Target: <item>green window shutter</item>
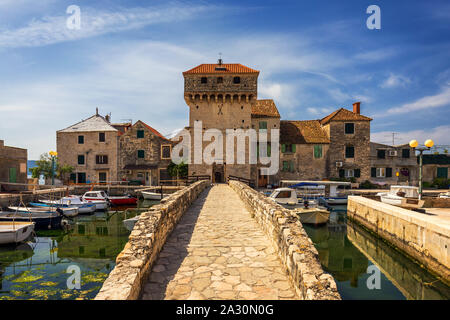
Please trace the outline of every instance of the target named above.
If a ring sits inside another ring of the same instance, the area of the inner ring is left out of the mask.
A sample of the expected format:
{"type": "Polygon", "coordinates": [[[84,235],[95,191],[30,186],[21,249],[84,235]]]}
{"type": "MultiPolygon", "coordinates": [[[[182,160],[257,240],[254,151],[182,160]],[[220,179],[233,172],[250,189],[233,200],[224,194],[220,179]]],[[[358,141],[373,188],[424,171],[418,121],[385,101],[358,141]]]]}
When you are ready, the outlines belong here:
{"type": "Polygon", "coordinates": [[[322,145],[314,145],[314,158],[322,158],[322,145]]]}
{"type": "Polygon", "coordinates": [[[258,158],[260,154],[259,151],[259,143],[257,143],[257,156],[258,158]]]}
{"type": "Polygon", "coordinates": [[[260,121],[259,124],[259,129],[267,129],[267,122],[265,121],[260,121]]]}
{"type": "Polygon", "coordinates": [[[286,151],[286,145],[284,144],[281,145],[282,153],[285,153],[286,151]]]}
{"type": "Polygon", "coordinates": [[[290,161],[290,171],[293,172],[294,172],[294,161],[290,161]]]}
{"type": "Polygon", "coordinates": [[[17,172],[16,168],[9,168],[9,182],[12,183],[16,183],[17,181],[17,172]]]}
{"type": "Polygon", "coordinates": [[[376,170],[377,172],[376,168],[371,168],[371,177],[376,177],[376,170]]]}
{"type": "Polygon", "coordinates": [[[137,130],[137,138],[144,138],[144,130],[137,130]]]}
{"type": "Polygon", "coordinates": [[[288,171],[289,169],[289,165],[288,161],[283,161],[283,171],[288,171]]]}
{"type": "Polygon", "coordinates": [[[386,177],[392,177],[392,168],[386,168],[386,177]]]}
{"type": "Polygon", "coordinates": [[[292,144],[292,152],[295,153],[296,151],[296,144],[292,144]]]}
{"type": "Polygon", "coordinates": [[[145,153],[144,150],[138,150],[138,158],[144,158],[145,157],[145,153]]]}
{"type": "Polygon", "coordinates": [[[85,163],[85,159],[84,155],[79,155],[78,158],[78,164],[80,165],[84,165],[85,163]]]}
{"type": "Polygon", "coordinates": [[[340,178],[344,178],[345,176],[345,170],[344,169],[340,169],[339,172],[339,176],[340,178]]]}
{"type": "Polygon", "coordinates": [[[447,180],[448,176],[448,168],[444,167],[438,167],[437,170],[437,178],[446,178],[447,180]]]}
{"type": "Polygon", "coordinates": [[[359,178],[360,176],[360,169],[355,169],[354,172],[354,176],[355,178],[359,178]]]}
{"type": "Polygon", "coordinates": [[[270,157],[271,155],[271,146],[272,145],[268,144],[267,149],[267,156],[270,157]]]}

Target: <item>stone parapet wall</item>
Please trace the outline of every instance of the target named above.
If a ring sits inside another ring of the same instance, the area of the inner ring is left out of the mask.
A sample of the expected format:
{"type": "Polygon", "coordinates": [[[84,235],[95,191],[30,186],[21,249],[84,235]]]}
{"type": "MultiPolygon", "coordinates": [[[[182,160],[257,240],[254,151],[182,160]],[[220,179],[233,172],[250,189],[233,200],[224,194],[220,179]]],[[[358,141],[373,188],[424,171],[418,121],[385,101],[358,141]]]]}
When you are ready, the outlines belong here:
{"type": "Polygon", "coordinates": [[[198,181],[190,186],[176,192],[157,205],[151,207],[149,211],[141,214],[140,217],[130,235],[129,240],[120,254],[116,257],[116,265],[104,283],[95,300],[133,300],[139,298],[142,286],[145,281],[167,238],[178,222],[181,217],[199,195],[210,183],[209,181],[198,181]]]}
{"type": "Polygon", "coordinates": [[[370,199],[358,196],[349,196],[348,202],[347,213],[349,218],[357,222],[386,240],[402,251],[421,263],[426,268],[439,275],[444,279],[450,279],[450,228],[448,224],[440,222],[435,217],[394,206],[370,199]]]}
{"type": "Polygon", "coordinates": [[[320,263],[317,250],[303,228],[301,223],[296,215],[241,182],[234,181],[230,181],[229,184],[238,194],[263,230],[268,236],[276,249],[281,260],[296,291],[300,298],[311,300],[336,300],[341,298],[337,290],[336,284],[332,276],[324,271],[320,263]]]}

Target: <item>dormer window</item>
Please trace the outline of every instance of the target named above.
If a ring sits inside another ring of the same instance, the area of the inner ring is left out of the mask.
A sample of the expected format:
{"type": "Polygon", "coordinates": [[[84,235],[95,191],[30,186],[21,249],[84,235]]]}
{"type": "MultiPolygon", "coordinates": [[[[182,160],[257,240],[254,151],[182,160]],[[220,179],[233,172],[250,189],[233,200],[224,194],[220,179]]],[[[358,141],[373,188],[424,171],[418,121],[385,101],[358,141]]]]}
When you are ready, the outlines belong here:
{"type": "Polygon", "coordinates": [[[219,84],[223,83],[223,77],[218,77],[217,80],[218,85],[219,84]]]}
{"type": "Polygon", "coordinates": [[[239,84],[241,81],[240,77],[234,77],[233,80],[234,85],[235,84],[239,84]]]}
{"type": "Polygon", "coordinates": [[[202,84],[206,84],[207,82],[207,77],[201,77],[201,82],[202,84]]]}

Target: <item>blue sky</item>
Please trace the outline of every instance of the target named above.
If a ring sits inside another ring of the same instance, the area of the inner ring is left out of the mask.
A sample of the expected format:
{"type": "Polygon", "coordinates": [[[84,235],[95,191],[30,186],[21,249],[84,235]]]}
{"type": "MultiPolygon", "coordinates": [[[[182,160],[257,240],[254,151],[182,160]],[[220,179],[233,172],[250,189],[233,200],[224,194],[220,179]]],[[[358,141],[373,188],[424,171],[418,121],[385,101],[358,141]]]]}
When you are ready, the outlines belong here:
{"type": "Polygon", "coordinates": [[[260,71],[258,98],[274,98],[283,119],[318,119],[341,107],[351,108],[352,102],[361,101],[362,114],[372,117],[372,141],[384,143],[392,142],[391,132],[397,132],[395,143],[407,142],[414,137],[421,142],[430,137],[439,145],[450,144],[449,106],[450,102],[450,3],[446,1],[319,1],[164,1],[0,0],[0,137],[6,144],[27,148],[31,159],[37,159],[41,153],[55,149],[56,131],[94,114],[97,106],[102,114],[111,112],[113,123],[128,119],[144,121],[166,135],[188,124],[188,108],[183,99],[183,81],[182,72],[202,63],[215,63],[221,51],[225,63],[241,63],[260,71]],[[381,30],[369,30],[366,26],[366,8],[373,3],[381,7],[381,30]],[[67,7],[74,4],[81,8],[81,30],[66,29],[67,7]]]}

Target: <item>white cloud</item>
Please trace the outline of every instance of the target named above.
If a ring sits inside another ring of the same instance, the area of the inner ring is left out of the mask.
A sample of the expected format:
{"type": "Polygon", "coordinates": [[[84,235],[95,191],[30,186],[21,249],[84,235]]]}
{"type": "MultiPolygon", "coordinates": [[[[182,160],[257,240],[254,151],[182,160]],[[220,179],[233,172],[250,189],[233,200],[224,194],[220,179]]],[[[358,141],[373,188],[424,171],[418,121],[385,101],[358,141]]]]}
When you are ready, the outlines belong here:
{"type": "Polygon", "coordinates": [[[398,107],[393,108],[389,109],[385,115],[400,114],[416,111],[433,108],[441,107],[450,105],[450,87],[444,87],[441,92],[435,95],[423,97],[413,102],[404,104],[398,107]]]}
{"type": "Polygon", "coordinates": [[[311,114],[316,116],[321,115],[319,116],[324,116],[329,114],[335,110],[335,108],[314,107],[313,107],[309,107],[308,109],[307,107],[307,111],[311,114]]]}
{"type": "Polygon", "coordinates": [[[381,49],[380,49],[369,51],[359,53],[354,55],[355,59],[356,59],[368,62],[375,62],[383,60],[390,58],[394,56],[398,53],[398,50],[394,48],[383,48],[381,49]]]}
{"type": "Polygon", "coordinates": [[[389,77],[380,85],[380,87],[385,88],[393,88],[401,86],[404,87],[411,83],[411,82],[410,78],[404,76],[391,73],[390,73],[389,77]]]}
{"type": "Polygon", "coordinates": [[[47,16],[40,19],[33,19],[27,26],[17,29],[8,29],[0,31],[0,47],[25,47],[42,46],[66,41],[77,40],[109,33],[141,28],[148,25],[178,21],[184,20],[192,18],[201,13],[212,10],[217,7],[211,6],[189,6],[178,3],[170,3],[165,7],[129,8],[114,12],[102,11],[98,11],[94,9],[85,7],[81,7],[81,29],[77,30],[67,29],[66,22],[70,15],[52,16],[47,16]]]}
{"type": "MultiPolygon", "coordinates": [[[[436,145],[450,145],[450,125],[445,125],[443,126],[438,126],[430,129],[422,130],[415,130],[400,132],[395,135],[395,144],[402,144],[409,143],[410,140],[414,139],[418,141],[422,144],[428,139],[432,139],[436,145]]],[[[391,144],[392,142],[392,131],[383,131],[381,132],[371,133],[371,141],[380,143],[391,144]]]]}

